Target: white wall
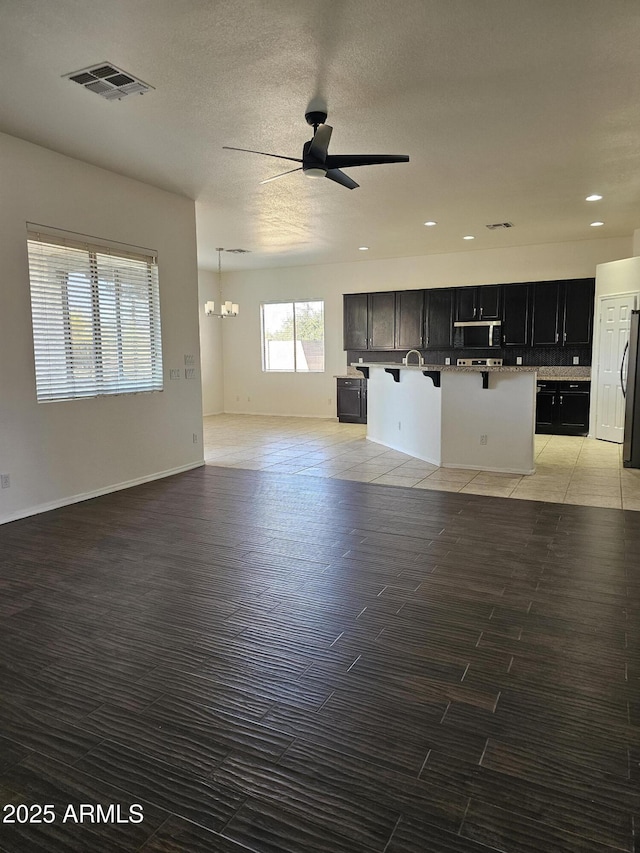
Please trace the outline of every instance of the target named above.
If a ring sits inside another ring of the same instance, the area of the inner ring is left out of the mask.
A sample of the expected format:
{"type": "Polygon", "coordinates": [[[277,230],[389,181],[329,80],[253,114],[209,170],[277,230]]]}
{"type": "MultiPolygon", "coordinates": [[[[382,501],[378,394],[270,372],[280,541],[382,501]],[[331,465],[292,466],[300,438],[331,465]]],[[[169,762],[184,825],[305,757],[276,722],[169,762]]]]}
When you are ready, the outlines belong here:
{"type": "Polygon", "coordinates": [[[346,354],[342,348],[342,294],[352,292],[378,291],[556,279],[594,276],[597,264],[628,256],[632,250],[632,238],[628,237],[465,252],[408,258],[369,261],[360,259],[352,263],[225,273],[225,297],[240,303],[241,315],[232,322],[226,322],[223,330],[224,408],[227,412],[286,414],[306,416],[335,417],[335,375],[346,370],[346,354]],[[260,345],[260,301],[316,298],[325,300],[325,374],[266,374],[262,372],[260,345]]]}
{"type": "Polygon", "coordinates": [[[198,270],[198,291],[200,334],[202,388],[203,398],[202,402],[204,415],[218,414],[224,411],[224,395],[222,359],[223,355],[222,344],[222,327],[224,323],[236,321],[234,320],[222,320],[216,317],[206,315],[204,311],[204,304],[208,301],[215,301],[216,311],[220,312],[220,297],[217,280],[217,274],[210,271],[198,270]]]}
{"type": "Polygon", "coordinates": [[[0,210],[0,425],[0,472],[10,474],[12,487],[0,491],[0,522],[21,516],[202,463],[202,412],[199,361],[195,211],[192,201],[97,168],[0,133],[0,185],[3,189],[0,210]],[[163,392],[38,404],[36,398],[25,223],[30,222],[158,251],[165,385],[163,392]],[[185,355],[195,356],[196,380],[185,380],[185,355]],[[170,368],[181,369],[181,380],[167,381],[170,368]]]}

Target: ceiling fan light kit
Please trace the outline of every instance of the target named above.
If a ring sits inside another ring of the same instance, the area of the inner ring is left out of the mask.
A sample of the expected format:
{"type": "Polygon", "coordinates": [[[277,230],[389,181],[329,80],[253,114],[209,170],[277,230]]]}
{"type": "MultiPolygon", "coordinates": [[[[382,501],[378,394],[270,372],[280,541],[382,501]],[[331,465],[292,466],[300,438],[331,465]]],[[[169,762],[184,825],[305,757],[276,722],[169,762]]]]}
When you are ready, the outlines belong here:
{"type": "Polygon", "coordinates": [[[263,184],[280,178],[297,171],[301,171],[310,178],[325,177],[349,189],[356,189],[359,185],[341,169],[350,168],[359,166],[409,162],[409,155],[328,155],[328,148],[333,128],[326,124],[327,112],[315,110],[306,113],[305,118],[308,124],[314,127],[314,137],[303,145],[302,158],[295,158],[249,149],[223,146],[224,149],[257,154],[300,163],[302,165],[259,182],[263,184]]]}

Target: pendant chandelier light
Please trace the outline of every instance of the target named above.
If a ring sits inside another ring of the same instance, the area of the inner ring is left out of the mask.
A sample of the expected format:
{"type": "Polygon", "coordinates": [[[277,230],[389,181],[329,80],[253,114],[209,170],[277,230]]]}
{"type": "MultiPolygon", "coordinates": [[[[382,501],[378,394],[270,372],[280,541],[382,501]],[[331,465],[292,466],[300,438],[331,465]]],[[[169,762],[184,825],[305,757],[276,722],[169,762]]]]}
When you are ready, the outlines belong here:
{"type": "MultiPolygon", "coordinates": [[[[214,301],[207,301],[204,306],[205,314],[211,316],[222,318],[236,317],[239,313],[239,305],[230,301],[221,302],[221,311],[216,314],[214,301]]],[[[221,301],[222,299],[222,281],[221,258],[221,253],[226,250],[220,246],[216,250],[218,254],[218,289],[221,301]]]]}

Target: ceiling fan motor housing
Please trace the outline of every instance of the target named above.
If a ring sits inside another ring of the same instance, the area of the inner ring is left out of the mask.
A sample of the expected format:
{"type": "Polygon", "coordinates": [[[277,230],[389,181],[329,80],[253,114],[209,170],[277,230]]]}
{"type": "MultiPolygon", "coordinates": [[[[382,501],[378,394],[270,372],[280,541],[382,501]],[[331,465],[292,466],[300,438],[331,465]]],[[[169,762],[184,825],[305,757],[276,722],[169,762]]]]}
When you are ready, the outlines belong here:
{"type": "Polygon", "coordinates": [[[304,174],[308,177],[325,177],[327,170],[326,164],[314,157],[309,152],[312,143],[312,139],[304,144],[303,150],[302,167],[304,174]]]}

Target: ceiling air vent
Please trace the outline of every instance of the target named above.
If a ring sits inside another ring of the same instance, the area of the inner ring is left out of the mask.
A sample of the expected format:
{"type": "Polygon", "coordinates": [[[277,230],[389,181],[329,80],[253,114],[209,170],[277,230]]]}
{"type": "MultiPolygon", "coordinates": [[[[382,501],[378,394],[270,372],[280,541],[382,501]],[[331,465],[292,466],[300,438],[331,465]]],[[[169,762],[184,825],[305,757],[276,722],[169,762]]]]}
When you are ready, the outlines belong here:
{"type": "Polygon", "coordinates": [[[132,94],[142,94],[155,88],[128,73],[107,62],[100,63],[78,71],[69,73],[61,76],[76,83],[108,100],[120,100],[132,94]]]}
{"type": "Polygon", "coordinates": [[[485,226],[490,230],[506,229],[514,227],[512,222],[501,222],[499,223],[489,224],[485,226]]]}

